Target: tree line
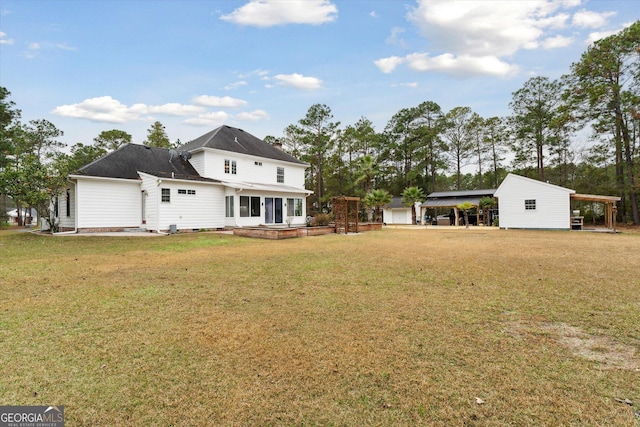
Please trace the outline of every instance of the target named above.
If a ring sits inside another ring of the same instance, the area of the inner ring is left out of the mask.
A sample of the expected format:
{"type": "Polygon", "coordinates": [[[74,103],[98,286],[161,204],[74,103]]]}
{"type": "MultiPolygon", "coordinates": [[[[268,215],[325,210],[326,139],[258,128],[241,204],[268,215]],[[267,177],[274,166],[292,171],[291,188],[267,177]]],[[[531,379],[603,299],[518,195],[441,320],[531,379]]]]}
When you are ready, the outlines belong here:
{"type": "Polygon", "coordinates": [[[311,212],[325,209],[332,196],[344,194],[381,199],[374,191],[400,196],[410,205],[413,198],[404,193],[409,189],[415,197],[437,191],[496,188],[509,171],[573,189],[579,193],[616,195],[622,198],[618,212],[621,220],[640,224],[638,215],[640,140],[640,20],[619,33],[593,43],[572,66],[569,73],[555,80],[542,76],[532,77],[513,93],[509,106],[512,113],[506,117],[483,117],[465,105],[444,112],[436,101],[425,101],[416,106],[404,108],[393,115],[381,132],[376,131],[371,121],[362,116],[357,123],[342,127],[334,119],[329,106],[322,104],[313,105],[302,119],[286,128],[282,141],[289,152],[311,164],[307,176],[307,188],[315,190],[308,200],[311,212]]]}
{"type": "MultiPolygon", "coordinates": [[[[573,189],[580,193],[620,196],[619,220],[639,225],[638,204],[640,188],[640,26],[640,20],[622,31],[592,44],[571,67],[568,74],[555,80],[542,76],[532,77],[513,93],[509,106],[511,114],[505,117],[483,117],[465,105],[444,112],[437,102],[431,100],[399,110],[380,132],[366,116],[344,127],[335,119],[328,105],[314,104],[299,121],[286,127],[280,139],[286,151],[309,164],[305,185],[314,192],[307,200],[309,213],[329,211],[331,198],[340,195],[358,196],[379,215],[380,207],[389,202],[392,196],[401,196],[407,205],[424,199],[425,195],[437,191],[496,188],[509,171],[573,189]]],[[[50,201],[65,187],[67,174],[130,141],[131,135],[116,129],[102,132],[91,144],[75,144],[68,155],[62,152],[63,145],[57,140],[63,133],[47,120],[34,120],[24,125],[7,89],[0,87],[0,191],[6,212],[7,195],[19,207],[34,207],[46,219],[50,201]]],[[[162,124],[156,121],[148,130],[146,145],[170,148],[181,143],[171,143],[162,124]]],[[[267,136],[264,141],[273,142],[277,137],[267,136]]]]}
{"type": "MultiPolygon", "coordinates": [[[[11,93],[4,87],[0,87],[0,205],[2,209],[0,213],[0,222],[5,221],[9,203],[18,209],[18,226],[31,221],[31,209],[35,209],[39,217],[48,221],[52,230],[56,231],[57,225],[50,217],[50,208],[52,203],[66,186],[68,175],[73,172],[123,145],[132,141],[132,135],[117,129],[102,132],[93,140],[93,144],[76,143],[70,149],[70,153],[63,152],[65,145],[58,140],[64,133],[48,120],[41,119],[32,120],[27,123],[21,123],[21,112],[9,98],[11,93]]],[[[169,148],[173,147],[161,122],[155,122],[149,129],[144,145],[169,148]]]]}

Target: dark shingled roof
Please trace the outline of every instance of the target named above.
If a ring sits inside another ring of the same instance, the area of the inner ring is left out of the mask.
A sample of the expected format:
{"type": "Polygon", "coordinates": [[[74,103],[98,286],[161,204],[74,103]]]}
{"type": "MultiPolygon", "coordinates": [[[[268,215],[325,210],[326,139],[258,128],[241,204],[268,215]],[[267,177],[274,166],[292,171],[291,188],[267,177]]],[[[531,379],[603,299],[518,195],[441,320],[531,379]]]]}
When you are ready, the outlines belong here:
{"type": "Polygon", "coordinates": [[[127,179],[139,179],[138,171],[160,177],[202,181],[219,182],[215,180],[201,177],[189,162],[184,160],[174,149],[171,153],[169,149],[152,147],[131,143],[125,145],[80,169],[77,174],[79,175],[127,179]]]}
{"type": "Polygon", "coordinates": [[[385,208],[392,208],[390,209],[397,208],[410,208],[410,206],[408,207],[404,206],[402,202],[402,197],[393,197],[390,203],[386,205],[385,204],[385,208]]]}
{"type": "Polygon", "coordinates": [[[199,148],[208,148],[261,157],[299,164],[304,164],[306,163],[290,155],[268,143],[240,129],[224,125],[206,134],[199,137],[180,147],[179,150],[193,151],[199,148]]]}

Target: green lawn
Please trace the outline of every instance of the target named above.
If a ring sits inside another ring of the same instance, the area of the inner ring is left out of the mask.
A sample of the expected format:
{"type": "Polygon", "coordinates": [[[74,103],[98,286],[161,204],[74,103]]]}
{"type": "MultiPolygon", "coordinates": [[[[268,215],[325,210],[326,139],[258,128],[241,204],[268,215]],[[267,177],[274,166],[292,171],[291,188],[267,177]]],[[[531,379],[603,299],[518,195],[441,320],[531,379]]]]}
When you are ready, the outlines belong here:
{"type": "Polygon", "coordinates": [[[386,230],[347,236],[333,235],[269,242],[207,232],[159,237],[54,237],[0,230],[0,405],[64,405],[67,426],[220,425],[561,425],[638,426],[640,406],[640,233],[606,234],[540,231],[496,231],[475,227],[465,230],[386,230]],[[635,406],[618,401],[628,398],[635,406]]]}

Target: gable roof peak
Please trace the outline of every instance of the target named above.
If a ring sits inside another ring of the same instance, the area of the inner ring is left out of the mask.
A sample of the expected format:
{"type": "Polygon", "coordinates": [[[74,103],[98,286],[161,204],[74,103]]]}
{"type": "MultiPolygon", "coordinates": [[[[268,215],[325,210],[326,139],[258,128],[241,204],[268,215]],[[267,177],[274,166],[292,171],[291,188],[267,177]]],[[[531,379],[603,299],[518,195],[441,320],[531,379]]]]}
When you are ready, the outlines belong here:
{"type": "Polygon", "coordinates": [[[265,158],[303,165],[307,164],[306,163],[288,154],[274,146],[255,136],[241,129],[223,125],[185,144],[179,148],[180,150],[191,151],[206,148],[265,158]]]}

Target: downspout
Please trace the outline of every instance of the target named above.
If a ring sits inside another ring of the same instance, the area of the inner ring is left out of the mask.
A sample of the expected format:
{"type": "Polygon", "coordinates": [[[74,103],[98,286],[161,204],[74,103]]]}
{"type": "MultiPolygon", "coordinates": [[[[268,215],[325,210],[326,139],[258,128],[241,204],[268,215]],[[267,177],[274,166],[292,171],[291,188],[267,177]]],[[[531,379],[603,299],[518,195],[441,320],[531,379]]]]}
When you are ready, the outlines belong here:
{"type": "MultiPolygon", "coordinates": [[[[234,224],[233,228],[241,227],[238,223],[236,215],[236,210],[234,209],[234,216],[233,220],[234,224]]],[[[243,190],[243,188],[235,189],[235,194],[238,194],[242,192],[243,190]]],[[[238,204],[238,214],[240,213],[239,210],[240,206],[238,204]]],[[[235,209],[235,195],[234,197],[234,207],[235,209]]]]}
{"type": "Polygon", "coordinates": [[[78,226],[77,228],[78,220],[78,200],[77,183],[74,182],[70,180],[66,180],[70,183],[74,185],[74,196],[75,194],[74,201],[74,230],[70,231],[62,232],[52,233],[52,235],[60,235],[77,234],[78,232],[78,226]]]}
{"type": "MultiPolygon", "coordinates": [[[[161,190],[160,192],[156,191],[155,203],[156,219],[156,233],[162,235],[169,235],[169,233],[167,233],[160,231],[160,215],[159,200],[161,197],[161,190]]],[[[162,179],[157,179],[157,189],[160,189],[160,187],[162,183],[162,179]]]]}

